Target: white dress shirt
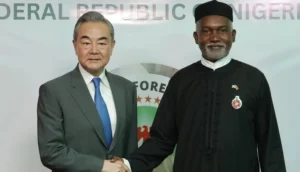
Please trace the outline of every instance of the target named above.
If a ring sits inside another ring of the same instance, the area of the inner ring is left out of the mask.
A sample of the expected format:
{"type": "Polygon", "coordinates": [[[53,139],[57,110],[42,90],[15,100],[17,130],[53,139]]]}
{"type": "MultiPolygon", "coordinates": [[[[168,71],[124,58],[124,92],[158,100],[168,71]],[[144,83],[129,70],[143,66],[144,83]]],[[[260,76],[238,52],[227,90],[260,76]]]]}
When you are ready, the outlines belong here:
{"type": "Polygon", "coordinates": [[[227,56],[215,62],[212,62],[202,57],[201,60],[202,65],[203,65],[211,69],[215,70],[224,66],[228,64],[231,60],[230,56],[227,56]]]}
{"type": "MultiPolygon", "coordinates": [[[[117,122],[116,109],[113,97],[111,88],[107,78],[104,71],[105,71],[105,68],[104,70],[100,75],[99,78],[101,79],[100,86],[100,91],[103,98],[107,106],[108,111],[111,123],[112,132],[112,136],[114,136],[117,122]]],[[[89,73],[79,64],[79,69],[82,76],[87,86],[91,96],[94,102],[95,91],[95,87],[93,81],[92,83],[92,79],[96,76],[94,76],[89,73]]],[[[127,165],[130,169],[130,165],[128,161],[129,160],[124,159],[123,158],[125,165],[127,165]]]]}

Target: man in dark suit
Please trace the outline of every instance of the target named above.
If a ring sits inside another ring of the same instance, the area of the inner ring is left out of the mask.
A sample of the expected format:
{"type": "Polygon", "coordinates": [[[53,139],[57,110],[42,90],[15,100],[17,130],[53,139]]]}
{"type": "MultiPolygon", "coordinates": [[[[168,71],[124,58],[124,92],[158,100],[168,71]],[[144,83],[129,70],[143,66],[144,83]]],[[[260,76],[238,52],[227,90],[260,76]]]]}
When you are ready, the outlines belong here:
{"type": "Polygon", "coordinates": [[[79,63],[74,70],[62,76],[47,82],[40,86],[37,110],[38,122],[38,141],[40,157],[43,164],[45,166],[53,171],[60,172],[115,172],[128,170],[125,158],[125,165],[116,163],[112,163],[109,161],[113,156],[126,157],[138,147],[137,134],[137,114],[136,87],[133,83],[126,79],[106,71],[105,67],[108,63],[115,44],[114,35],[114,30],[112,24],[99,13],[95,12],[87,12],[79,18],[75,26],[73,43],[75,51],[78,57],[79,63]]]}

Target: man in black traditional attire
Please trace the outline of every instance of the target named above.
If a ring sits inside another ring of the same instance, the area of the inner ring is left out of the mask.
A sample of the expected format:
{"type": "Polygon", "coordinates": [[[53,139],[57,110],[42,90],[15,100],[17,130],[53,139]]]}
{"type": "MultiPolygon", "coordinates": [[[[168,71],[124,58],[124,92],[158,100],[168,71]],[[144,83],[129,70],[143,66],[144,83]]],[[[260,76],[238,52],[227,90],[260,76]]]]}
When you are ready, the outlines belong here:
{"type": "Polygon", "coordinates": [[[286,172],[282,145],[269,85],[263,73],[256,68],[232,58],[228,55],[232,44],[235,40],[236,32],[232,27],[233,15],[232,9],[229,5],[215,1],[211,1],[198,6],[195,11],[196,30],[193,35],[202,53],[202,59],[182,69],[171,78],[158,108],[150,133],[151,137],[128,158],[133,172],[147,172],[158,166],[166,157],[172,153],[176,144],[177,144],[174,166],[174,172],[259,172],[259,168],[263,172],[286,172]]]}

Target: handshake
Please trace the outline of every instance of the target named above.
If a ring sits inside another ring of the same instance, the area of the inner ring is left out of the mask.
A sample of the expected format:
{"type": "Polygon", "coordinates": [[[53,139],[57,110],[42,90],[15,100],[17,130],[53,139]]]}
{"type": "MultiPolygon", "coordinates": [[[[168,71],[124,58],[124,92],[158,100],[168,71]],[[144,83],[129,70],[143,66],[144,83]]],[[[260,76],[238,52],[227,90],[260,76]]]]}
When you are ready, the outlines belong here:
{"type": "Polygon", "coordinates": [[[104,165],[102,171],[103,172],[131,172],[128,166],[124,164],[124,160],[122,158],[118,157],[114,157],[110,160],[106,160],[104,161],[104,165]]]}

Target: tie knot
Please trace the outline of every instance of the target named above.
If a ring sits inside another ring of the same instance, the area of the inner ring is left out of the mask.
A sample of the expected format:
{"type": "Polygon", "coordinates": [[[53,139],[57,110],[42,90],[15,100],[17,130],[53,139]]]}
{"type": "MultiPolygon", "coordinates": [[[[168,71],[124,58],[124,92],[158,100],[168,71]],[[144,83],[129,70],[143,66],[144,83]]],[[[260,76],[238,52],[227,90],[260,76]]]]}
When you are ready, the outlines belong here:
{"type": "Polygon", "coordinates": [[[101,79],[99,78],[93,78],[93,80],[92,80],[94,84],[95,88],[99,88],[101,79]]]}

